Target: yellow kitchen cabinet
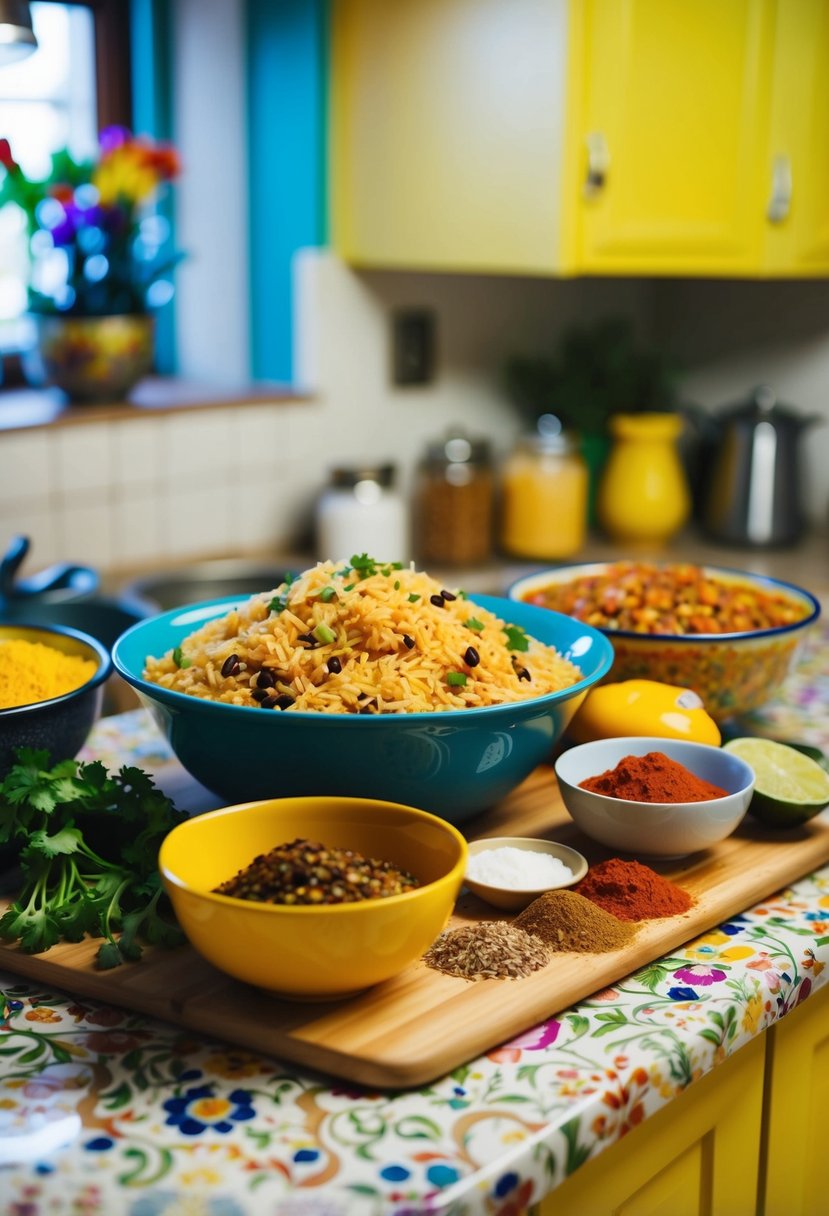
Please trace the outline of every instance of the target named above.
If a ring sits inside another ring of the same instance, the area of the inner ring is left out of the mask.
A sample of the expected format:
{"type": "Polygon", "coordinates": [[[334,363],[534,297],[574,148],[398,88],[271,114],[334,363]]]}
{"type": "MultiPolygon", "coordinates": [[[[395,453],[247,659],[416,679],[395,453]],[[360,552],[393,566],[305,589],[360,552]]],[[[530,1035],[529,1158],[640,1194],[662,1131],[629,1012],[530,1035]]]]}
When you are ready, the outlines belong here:
{"type": "Polygon", "coordinates": [[[793,7],[790,0],[778,0],[774,47],[773,89],[767,162],[765,267],[771,275],[822,276],[829,271],[829,2],[825,0],[798,0],[793,7]]]}
{"type": "Polygon", "coordinates": [[[820,275],[829,264],[829,0],[530,0],[332,0],[330,129],[332,245],[355,266],[544,275],[695,275],[752,277],[820,275]]]}
{"type": "Polygon", "coordinates": [[[827,1210],[825,1117],[829,1104],[829,990],[821,990],[775,1025],[768,1033],[769,1055],[767,1066],[766,1118],[762,1145],[763,1167],[759,1216],[811,1216],[827,1210]]]}
{"type": "Polygon", "coordinates": [[[579,147],[580,185],[573,224],[574,262],[581,272],[616,274],[755,274],[762,262],[768,175],[765,171],[775,10],[772,0],[634,0],[583,0],[572,5],[571,66],[574,73],[572,128],[579,147]]]}
{"type": "Polygon", "coordinates": [[[747,1044],[659,1111],[566,1180],[530,1211],[534,1216],[694,1216],[757,1216],[757,1186],[763,1106],[764,1040],[762,1036],[747,1044]]]}
{"type": "Polygon", "coordinates": [[[555,0],[333,0],[331,52],[331,224],[333,245],[347,261],[362,266],[553,274],[562,264],[560,207],[564,197],[561,178],[567,27],[565,2],[555,0]]]}

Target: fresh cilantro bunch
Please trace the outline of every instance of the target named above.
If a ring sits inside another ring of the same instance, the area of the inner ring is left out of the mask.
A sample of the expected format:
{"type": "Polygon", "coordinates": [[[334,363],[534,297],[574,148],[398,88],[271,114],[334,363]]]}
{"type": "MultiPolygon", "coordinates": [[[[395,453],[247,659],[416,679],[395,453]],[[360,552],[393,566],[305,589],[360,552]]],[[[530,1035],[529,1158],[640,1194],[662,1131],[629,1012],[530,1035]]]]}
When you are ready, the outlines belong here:
{"type": "Polygon", "coordinates": [[[23,748],[16,751],[17,761],[0,785],[0,845],[18,849],[23,884],[17,897],[0,920],[0,937],[18,941],[26,953],[42,953],[60,940],[79,942],[87,935],[105,938],[97,952],[97,967],[107,969],[142,957],[140,941],[167,946],[182,943],[184,936],[167,909],[156,863],[162,838],[185,817],[140,768],[124,767],[113,777],[100,762],[83,763],[68,759],[48,769],[49,752],[23,748]]]}

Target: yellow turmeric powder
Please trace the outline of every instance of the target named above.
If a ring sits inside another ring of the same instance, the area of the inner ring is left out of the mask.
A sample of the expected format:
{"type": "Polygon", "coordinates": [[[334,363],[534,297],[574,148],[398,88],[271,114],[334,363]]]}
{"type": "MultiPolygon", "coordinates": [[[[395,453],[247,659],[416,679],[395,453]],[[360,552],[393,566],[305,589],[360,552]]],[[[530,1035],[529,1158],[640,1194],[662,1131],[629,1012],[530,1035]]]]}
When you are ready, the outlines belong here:
{"type": "Polygon", "coordinates": [[[62,695],[79,687],[92,677],[97,669],[97,664],[94,660],[66,654],[50,646],[21,639],[8,639],[0,643],[0,709],[43,701],[62,695]]]}

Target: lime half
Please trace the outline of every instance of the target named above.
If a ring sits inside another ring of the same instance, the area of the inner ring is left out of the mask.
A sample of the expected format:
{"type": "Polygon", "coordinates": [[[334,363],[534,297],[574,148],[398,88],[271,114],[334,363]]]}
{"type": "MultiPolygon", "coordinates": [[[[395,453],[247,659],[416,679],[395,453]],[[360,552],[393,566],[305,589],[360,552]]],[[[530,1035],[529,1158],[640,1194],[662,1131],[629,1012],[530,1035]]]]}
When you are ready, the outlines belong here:
{"type": "Polygon", "coordinates": [[[722,749],[743,759],[755,772],[755,789],[749,809],[750,813],[764,823],[776,827],[794,827],[807,821],[829,805],[829,773],[811,756],[792,746],[764,738],[752,737],[741,737],[730,740],[722,749]]]}

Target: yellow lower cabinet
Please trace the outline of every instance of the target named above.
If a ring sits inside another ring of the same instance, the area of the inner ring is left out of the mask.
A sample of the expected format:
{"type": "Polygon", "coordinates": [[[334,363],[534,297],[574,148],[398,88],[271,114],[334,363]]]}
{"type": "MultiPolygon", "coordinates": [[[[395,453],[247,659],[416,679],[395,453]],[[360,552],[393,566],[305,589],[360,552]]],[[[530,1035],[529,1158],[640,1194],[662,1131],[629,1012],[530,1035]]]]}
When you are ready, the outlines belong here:
{"type": "MultiPolygon", "coordinates": [[[[678,1097],[555,1189],[533,1211],[534,1216],[705,1216],[757,1216],[757,1184],[760,1154],[765,1044],[762,1036],[742,1048],[678,1097]]],[[[782,1213],[792,1216],[794,1209],[777,1209],[782,1213]]]]}
{"type": "Polygon", "coordinates": [[[826,1176],[826,1118],[829,1111],[829,991],[822,990],[785,1017],[768,1032],[769,1044],[765,1122],[761,1179],[761,1216],[816,1216],[829,1210],[826,1176]]]}

